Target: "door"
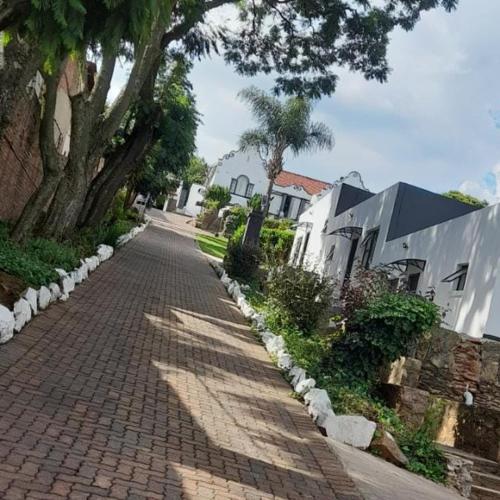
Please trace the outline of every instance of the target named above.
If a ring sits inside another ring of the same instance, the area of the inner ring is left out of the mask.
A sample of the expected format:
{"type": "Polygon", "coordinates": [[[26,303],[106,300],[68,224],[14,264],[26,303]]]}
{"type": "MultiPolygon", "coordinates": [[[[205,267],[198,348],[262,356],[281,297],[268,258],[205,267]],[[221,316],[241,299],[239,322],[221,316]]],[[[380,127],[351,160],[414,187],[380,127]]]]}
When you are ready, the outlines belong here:
{"type": "Polygon", "coordinates": [[[351,246],[347,263],[346,270],[344,277],[344,281],[349,280],[351,276],[352,271],[355,257],[359,242],[359,238],[357,238],[352,240],[351,246]]]}

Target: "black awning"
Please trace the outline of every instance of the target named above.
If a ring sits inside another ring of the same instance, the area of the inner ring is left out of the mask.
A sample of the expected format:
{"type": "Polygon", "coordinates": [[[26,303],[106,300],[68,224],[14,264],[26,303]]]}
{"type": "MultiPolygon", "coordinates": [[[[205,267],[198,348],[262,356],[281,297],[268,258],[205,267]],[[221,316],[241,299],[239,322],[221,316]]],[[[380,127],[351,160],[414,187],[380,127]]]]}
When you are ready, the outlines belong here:
{"type": "Polygon", "coordinates": [[[426,261],[421,259],[402,259],[390,263],[381,265],[380,268],[388,272],[399,271],[401,275],[406,273],[410,267],[416,267],[419,271],[424,271],[426,265],[426,261]]]}
{"type": "Polygon", "coordinates": [[[441,282],[446,283],[450,283],[460,278],[465,275],[467,275],[468,270],[468,266],[463,266],[458,270],[453,273],[442,280],[441,282]]]}
{"type": "Polygon", "coordinates": [[[362,231],[362,227],[349,226],[337,229],[330,233],[328,234],[330,235],[334,235],[344,237],[350,240],[361,237],[362,231]]]}

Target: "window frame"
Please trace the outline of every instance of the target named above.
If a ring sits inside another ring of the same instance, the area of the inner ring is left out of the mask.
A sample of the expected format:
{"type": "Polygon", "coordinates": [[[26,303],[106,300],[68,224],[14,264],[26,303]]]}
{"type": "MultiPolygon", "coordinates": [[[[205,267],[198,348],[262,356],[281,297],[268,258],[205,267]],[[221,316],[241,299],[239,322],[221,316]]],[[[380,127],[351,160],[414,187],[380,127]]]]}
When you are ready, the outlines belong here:
{"type": "Polygon", "coordinates": [[[370,229],[371,230],[367,231],[366,236],[362,244],[363,248],[363,252],[361,260],[361,264],[364,269],[370,269],[371,264],[373,260],[374,255],[380,232],[380,227],[370,229]]]}

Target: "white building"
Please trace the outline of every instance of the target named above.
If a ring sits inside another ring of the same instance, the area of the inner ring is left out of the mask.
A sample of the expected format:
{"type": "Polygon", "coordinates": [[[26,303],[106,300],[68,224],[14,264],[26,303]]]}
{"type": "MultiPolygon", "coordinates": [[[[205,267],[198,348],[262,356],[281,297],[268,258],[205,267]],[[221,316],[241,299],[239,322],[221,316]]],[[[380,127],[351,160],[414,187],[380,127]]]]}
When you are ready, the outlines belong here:
{"type": "Polygon", "coordinates": [[[377,194],[353,186],[347,181],[338,184],[301,216],[291,255],[292,262],[331,276],[340,283],[353,274],[358,265],[367,268],[380,267],[387,271],[396,284],[403,285],[410,291],[431,297],[442,309],[444,317],[442,326],[479,339],[485,335],[500,339],[500,205],[479,209],[407,184],[399,183],[377,194]]]}
{"type": "MultiPolygon", "coordinates": [[[[188,215],[195,216],[201,211],[200,203],[203,199],[205,188],[214,185],[219,185],[229,188],[232,196],[231,205],[237,205],[246,206],[249,199],[256,194],[266,195],[269,183],[262,161],[256,152],[235,151],[226,155],[210,170],[206,186],[195,184],[188,191],[180,187],[178,193],[178,208],[188,215]]],[[[270,210],[270,214],[276,217],[287,218],[295,220],[309,207],[312,197],[318,195],[332,186],[328,183],[305,176],[287,171],[283,171],[277,178],[273,189],[270,210]]]]}

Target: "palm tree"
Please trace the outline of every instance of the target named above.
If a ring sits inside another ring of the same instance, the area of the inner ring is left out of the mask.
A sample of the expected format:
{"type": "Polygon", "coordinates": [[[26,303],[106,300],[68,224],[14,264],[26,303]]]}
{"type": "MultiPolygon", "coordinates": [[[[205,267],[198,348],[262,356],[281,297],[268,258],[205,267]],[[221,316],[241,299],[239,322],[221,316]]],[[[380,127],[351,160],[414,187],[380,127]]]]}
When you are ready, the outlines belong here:
{"type": "Polygon", "coordinates": [[[269,183],[264,210],[264,217],[268,214],[273,187],[277,176],[283,171],[284,153],[289,149],[296,155],[303,152],[324,149],[331,149],[333,142],[331,130],[323,123],[311,121],[312,103],[309,99],[301,97],[292,97],[283,102],[276,97],[268,94],[254,86],[243,90],[239,94],[240,98],[249,104],[253,115],[259,125],[255,128],[244,132],[240,138],[240,149],[245,150],[257,150],[264,164],[269,183]]]}

